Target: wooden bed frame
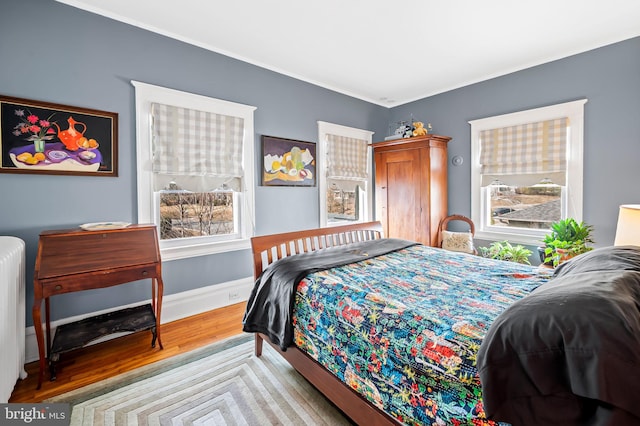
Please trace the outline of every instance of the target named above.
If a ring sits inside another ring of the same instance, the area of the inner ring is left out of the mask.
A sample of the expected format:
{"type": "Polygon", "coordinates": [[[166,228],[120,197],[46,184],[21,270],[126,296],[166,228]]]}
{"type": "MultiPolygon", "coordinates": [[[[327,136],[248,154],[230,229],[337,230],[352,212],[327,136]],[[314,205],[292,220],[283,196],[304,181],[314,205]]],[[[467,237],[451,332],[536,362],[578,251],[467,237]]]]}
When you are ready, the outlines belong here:
{"type": "MultiPolygon", "coordinates": [[[[257,278],[263,270],[278,259],[296,254],[315,251],[320,249],[344,245],[355,242],[373,240],[383,238],[382,225],[378,222],[363,223],[307,230],[255,237],[251,239],[254,264],[254,277],[257,278]]],[[[267,336],[256,332],[255,339],[255,352],[257,357],[262,355],[262,345],[265,340],[280,354],[303,376],[354,422],[358,424],[377,425],[398,425],[397,421],[373,405],[300,349],[294,346],[289,347],[286,351],[282,351],[278,346],[271,343],[267,336]]]]}

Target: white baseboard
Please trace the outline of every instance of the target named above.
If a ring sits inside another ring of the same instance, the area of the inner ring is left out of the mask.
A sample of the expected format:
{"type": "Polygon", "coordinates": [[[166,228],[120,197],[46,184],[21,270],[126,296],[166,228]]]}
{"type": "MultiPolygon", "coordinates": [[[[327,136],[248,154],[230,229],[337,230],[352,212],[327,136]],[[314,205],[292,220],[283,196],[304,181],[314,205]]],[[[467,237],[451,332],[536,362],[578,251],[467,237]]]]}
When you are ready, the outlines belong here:
{"type": "MultiPolygon", "coordinates": [[[[161,323],[167,323],[215,309],[246,301],[249,296],[254,284],[252,276],[241,279],[165,296],[163,298],[161,323]]],[[[62,319],[51,323],[51,332],[53,338],[57,326],[80,320],[89,317],[115,311],[121,309],[151,303],[149,300],[138,303],[62,319]]],[[[39,360],[38,350],[34,326],[26,327],[25,350],[26,363],[39,360]]],[[[91,344],[97,343],[117,337],[119,335],[112,335],[92,342],[91,344]]]]}

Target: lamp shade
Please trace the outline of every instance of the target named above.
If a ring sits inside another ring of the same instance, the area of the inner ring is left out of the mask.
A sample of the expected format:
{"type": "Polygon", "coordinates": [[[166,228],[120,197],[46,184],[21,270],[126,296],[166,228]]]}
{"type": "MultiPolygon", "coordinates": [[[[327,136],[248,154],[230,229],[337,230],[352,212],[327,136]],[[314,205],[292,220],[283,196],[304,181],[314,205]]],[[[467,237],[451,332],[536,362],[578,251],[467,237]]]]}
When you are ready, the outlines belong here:
{"type": "Polygon", "coordinates": [[[640,204],[636,204],[632,205],[620,205],[619,214],[614,246],[631,245],[640,246],[640,204]]]}

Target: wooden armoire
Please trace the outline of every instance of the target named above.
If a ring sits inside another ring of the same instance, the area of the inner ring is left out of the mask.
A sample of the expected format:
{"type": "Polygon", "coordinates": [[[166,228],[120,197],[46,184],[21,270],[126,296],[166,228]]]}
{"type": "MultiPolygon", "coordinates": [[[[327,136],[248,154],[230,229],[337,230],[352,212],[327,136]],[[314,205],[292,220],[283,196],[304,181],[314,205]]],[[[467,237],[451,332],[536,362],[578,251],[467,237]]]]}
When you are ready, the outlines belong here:
{"type": "Polygon", "coordinates": [[[437,245],[439,223],[447,214],[447,147],[450,137],[429,134],[423,136],[385,141],[373,143],[375,166],[375,182],[376,220],[381,221],[385,237],[400,238],[415,241],[432,246],[437,245]]]}

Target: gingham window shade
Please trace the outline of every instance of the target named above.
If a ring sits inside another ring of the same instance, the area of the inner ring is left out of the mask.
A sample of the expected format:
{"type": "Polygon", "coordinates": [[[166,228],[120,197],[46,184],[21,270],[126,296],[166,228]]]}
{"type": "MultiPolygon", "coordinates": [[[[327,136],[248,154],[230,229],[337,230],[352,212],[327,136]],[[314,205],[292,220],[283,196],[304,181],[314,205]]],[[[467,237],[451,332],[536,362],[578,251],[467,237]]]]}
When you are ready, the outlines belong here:
{"type": "Polygon", "coordinates": [[[235,117],[156,103],[152,103],[153,142],[152,169],[154,176],[154,190],[165,189],[170,182],[176,182],[180,188],[195,191],[206,191],[218,188],[223,184],[228,184],[230,188],[239,189],[243,173],[243,144],[244,118],[235,117]]]}
{"type": "Polygon", "coordinates": [[[501,128],[484,130],[480,132],[480,157],[482,180],[482,186],[487,186],[496,180],[508,185],[530,186],[534,185],[544,179],[549,179],[554,183],[560,185],[566,185],[567,147],[567,131],[570,122],[567,117],[501,128]]]}
{"type": "Polygon", "coordinates": [[[362,180],[368,178],[367,165],[367,155],[368,141],[360,139],[328,134],[327,137],[327,177],[333,179],[362,180]]]}

